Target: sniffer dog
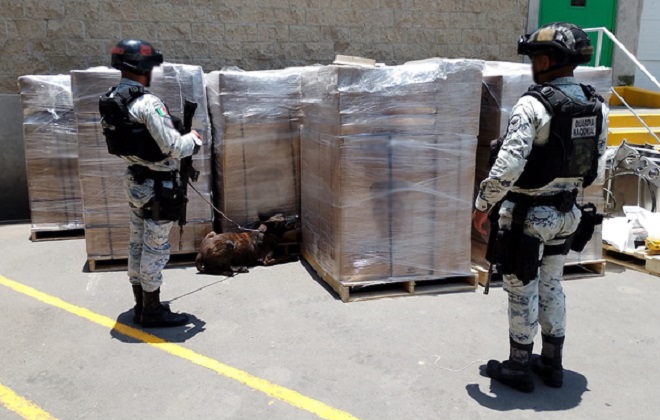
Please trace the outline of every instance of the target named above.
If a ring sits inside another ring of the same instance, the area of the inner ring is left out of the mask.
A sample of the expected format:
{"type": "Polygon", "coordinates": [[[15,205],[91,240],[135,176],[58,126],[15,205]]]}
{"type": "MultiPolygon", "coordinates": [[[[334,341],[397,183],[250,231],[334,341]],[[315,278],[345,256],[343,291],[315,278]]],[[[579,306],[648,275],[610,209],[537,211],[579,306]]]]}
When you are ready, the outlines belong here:
{"type": "Polygon", "coordinates": [[[299,216],[286,217],[279,213],[270,216],[259,214],[260,220],[252,231],[242,232],[230,232],[219,234],[211,232],[203,239],[199,252],[196,258],[196,267],[200,273],[232,276],[236,273],[248,273],[248,267],[259,265],[267,266],[295,260],[295,256],[275,256],[276,248],[286,233],[297,228],[299,223],[299,216]]]}

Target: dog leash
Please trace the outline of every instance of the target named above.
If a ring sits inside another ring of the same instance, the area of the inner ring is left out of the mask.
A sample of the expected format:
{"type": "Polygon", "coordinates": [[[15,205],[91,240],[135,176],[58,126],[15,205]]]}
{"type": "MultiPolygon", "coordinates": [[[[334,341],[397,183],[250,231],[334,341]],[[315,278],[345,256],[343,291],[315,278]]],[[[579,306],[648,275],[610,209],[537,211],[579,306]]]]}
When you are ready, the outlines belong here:
{"type": "Polygon", "coordinates": [[[234,225],[240,230],[251,232],[259,232],[259,229],[249,229],[242,226],[226,216],[223,212],[218,209],[205,197],[200,193],[192,183],[189,183],[188,186],[190,186],[204,201],[210,205],[212,209],[225,219],[234,225]]]}

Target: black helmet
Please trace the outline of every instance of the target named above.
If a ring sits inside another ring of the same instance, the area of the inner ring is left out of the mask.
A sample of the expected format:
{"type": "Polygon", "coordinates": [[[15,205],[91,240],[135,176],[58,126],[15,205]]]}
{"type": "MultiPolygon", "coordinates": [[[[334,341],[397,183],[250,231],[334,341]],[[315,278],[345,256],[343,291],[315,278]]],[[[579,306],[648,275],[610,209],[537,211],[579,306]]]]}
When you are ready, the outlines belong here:
{"type": "Polygon", "coordinates": [[[593,52],[590,39],[584,31],[574,24],[563,22],[558,22],[543,26],[531,34],[521,36],[518,45],[518,53],[529,56],[541,53],[552,53],[559,61],[561,65],[574,65],[590,63],[593,52]]]}
{"type": "Polygon", "coordinates": [[[111,51],[111,66],[116,69],[123,70],[138,74],[147,74],[155,67],[163,63],[163,57],[160,51],[154,49],[150,43],[144,41],[132,39],[127,39],[119,42],[111,51]]]}

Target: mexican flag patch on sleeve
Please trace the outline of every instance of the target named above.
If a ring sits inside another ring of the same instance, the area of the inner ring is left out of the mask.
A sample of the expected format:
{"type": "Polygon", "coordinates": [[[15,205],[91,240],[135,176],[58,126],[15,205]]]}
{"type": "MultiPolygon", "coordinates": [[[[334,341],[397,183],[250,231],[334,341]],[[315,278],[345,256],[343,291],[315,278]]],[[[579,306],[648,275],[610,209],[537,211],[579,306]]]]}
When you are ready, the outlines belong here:
{"type": "Polygon", "coordinates": [[[159,106],[156,108],[156,112],[162,117],[166,117],[165,116],[169,115],[167,109],[163,106],[159,106]]]}

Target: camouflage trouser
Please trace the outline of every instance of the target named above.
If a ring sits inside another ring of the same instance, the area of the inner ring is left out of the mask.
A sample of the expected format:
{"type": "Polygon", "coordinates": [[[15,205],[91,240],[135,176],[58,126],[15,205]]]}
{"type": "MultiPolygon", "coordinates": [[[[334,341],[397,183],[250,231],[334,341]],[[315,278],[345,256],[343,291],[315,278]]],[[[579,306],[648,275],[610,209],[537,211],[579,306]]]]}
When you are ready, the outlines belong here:
{"type": "MultiPolygon", "coordinates": [[[[504,290],[508,292],[509,334],[512,339],[521,344],[533,344],[540,323],[543,334],[555,337],[565,336],[566,320],[565,297],[561,283],[566,256],[560,255],[543,257],[540,269],[535,279],[525,285],[514,275],[504,275],[504,290]]],[[[571,212],[561,213],[553,207],[539,206],[530,209],[525,223],[524,232],[529,235],[541,239],[542,244],[538,254],[542,256],[544,244],[555,245],[565,242],[556,238],[570,235],[576,230],[580,220],[581,214],[578,208],[574,206],[571,212]]],[[[506,200],[501,207],[499,226],[504,229],[509,229],[511,225],[511,211],[513,204],[506,200]]]]}
{"type": "Polygon", "coordinates": [[[142,184],[136,183],[129,171],[126,175],[126,189],[130,207],[130,230],[129,243],[128,274],[130,282],[135,285],[142,285],[143,289],[148,292],[154,291],[162,285],[162,271],[169,259],[170,255],[169,233],[173,225],[172,221],[157,221],[144,218],[142,208],[153,196],[153,180],[148,179],[142,184]]]}

